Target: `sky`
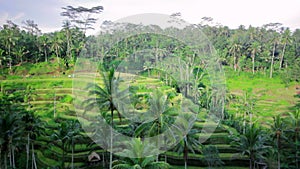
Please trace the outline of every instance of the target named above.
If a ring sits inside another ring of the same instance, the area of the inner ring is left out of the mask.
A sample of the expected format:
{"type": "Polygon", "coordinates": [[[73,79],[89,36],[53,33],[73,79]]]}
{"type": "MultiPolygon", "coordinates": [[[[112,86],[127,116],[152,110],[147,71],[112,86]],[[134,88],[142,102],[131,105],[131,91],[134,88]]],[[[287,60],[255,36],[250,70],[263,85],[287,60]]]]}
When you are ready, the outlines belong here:
{"type": "MultiPolygon", "coordinates": [[[[206,17],[210,17],[214,19],[213,22],[222,24],[231,28],[236,28],[240,25],[245,25],[247,28],[249,25],[256,26],[261,26],[268,23],[273,23],[277,22],[282,23],[284,27],[289,27],[293,30],[300,28],[300,0],[217,0],[0,0],[0,26],[7,21],[5,20],[11,20],[19,25],[25,20],[34,20],[39,26],[43,33],[61,29],[63,18],[60,14],[63,10],[60,8],[70,5],[75,7],[79,6],[90,7],[102,5],[104,7],[104,11],[98,16],[98,24],[94,27],[99,27],[102,22],[106,20],[114,21],[132,15],[147,13],[157,13],[170,15],[177,12],[181,12],[181,19],[184,19],[187,23],[197,24],[201,22],[201,18],[206,17]]],[[[94,34],[91,30],[88,34],[94,34]]]]}

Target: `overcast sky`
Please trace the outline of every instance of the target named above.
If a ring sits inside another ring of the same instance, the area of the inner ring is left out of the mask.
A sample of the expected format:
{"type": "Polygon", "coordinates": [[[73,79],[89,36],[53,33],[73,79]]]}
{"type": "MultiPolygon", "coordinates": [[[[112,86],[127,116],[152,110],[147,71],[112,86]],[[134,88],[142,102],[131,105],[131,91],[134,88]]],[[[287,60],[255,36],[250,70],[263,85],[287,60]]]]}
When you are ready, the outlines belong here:
{"type": "Polygon", "coordinates": [[[20,24],[24,20],[30,19],[35,21],[43,32],[47,32],[61,29],[62,21],[64,18],[60,16],[61,8],[68,5],[71,5],[75,7],[80,6],[90,7],[100,5],[104,7],[103,13],[99,15],[99,23],[105,20],[109,20],[113,21],[131,15],[145,13],[153,13],[170,14],[178,12],[182,14],[181,18],[190,23],[199,24],[202,17],[212,17],[214,21],[233,28],[243,25],[247,27],[250,25],[255,26],[261,26],[268,23],[275,22],[283,23],[283,25],[292,29],[300,28],[300,0],[215,0],[0,0],[0,26],[7,21],[5,20],[11,20],[16,23],[20,24]]]}

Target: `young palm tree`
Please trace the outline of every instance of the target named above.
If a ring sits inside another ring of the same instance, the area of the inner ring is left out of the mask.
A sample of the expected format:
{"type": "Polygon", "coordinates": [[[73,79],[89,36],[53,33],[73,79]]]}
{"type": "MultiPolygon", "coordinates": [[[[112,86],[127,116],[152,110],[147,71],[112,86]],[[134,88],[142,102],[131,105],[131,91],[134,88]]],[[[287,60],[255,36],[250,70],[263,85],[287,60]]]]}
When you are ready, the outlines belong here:
{"type": "Polygon", "coordinates": [[[126,158],[124,158],[120,160],[114,161],[113,164],[114,164],[113,169],[127,169],[131,168],[142,169],[169,169],[170,165],[169,164],[165,162],[155,161],[155,157],[151,156],[147,156],[145,155],[150,153],[148,152],[152,152],[155,151],[155,146],[148,144],[143,143],[140,138],[136,138],[131,142],[130,143],[128,149],[122,150],[124,151],[120,154],[126,158]]]}
{"type": "Polygon", "coordinates": [[[93,134],[92,139],[93,137],[93,142],[91,142],[89,146],[91,146],[96,144],[101,145],[102,148],[104,152],[102,154],[102,167],[105,168],[106,163],[105,154],[107,153],[107,149],[109,149],[110,145],[110,138],[106,136],[110,135],[111,129],[107,127],[103,127],[103,123],[107,123],[107,121],[111,120],[108,118],[111,118],[107,116],[107,113],[103,113],[102,116],[103,117],[97,117],[97,121],[91,124],[94,130],[93,129],[93,134]]]}
{"type": "Polygon", "coordinates": [[[224,163],[220,158],[218,149],[217,148],[215,145],[205,145],[207,146],[203,146],[202,151],[203,151],[204,159],[207,164],[209,167],[209,169],[214,168],[212,167],[222,166],[224,163]]]}
{"type": "Polygon", "coordinates": [[[263,154],[267,149],[269,147],[265,146],[266,141],[266,137],[264,132],[254,124],[250,124],[252,125],[247,126],[245,133],[239,136],[234,137],[233,139],[232,146],[240,150],[241,151],[241,155],[246,155],[249,157],[249,161],[250,169],[254,168],[253,167],[253,165],[256,159],[261,159],[263,154]]]}
{"type": "MultiPolygon", "coordinates": [[[[136,128],[135,132],[135,136],[142,136],[143,138],[142,134],[145,133],[149,136],[152,137],[158,135],[164,131],[170,129],[170,125],[173,121],[174,123],[174,118],[167,114],[174,110],[174,108],[168,106],[168,102],[167,97],[164,93],[159,90],[155,90],[152,94],[152,96],[149,101],[150,109],[148,113],[147,113],[150,119],[155,118],[149,122],[142,123],[141,125],[136,128]]],[[[160,140],[157,140],[157,145],[159,141],[160,140]]],[[[157,157],[157,162],[158,160],[158,155],[157,157]]],[[[166,161],[166,157],[165,155],[165,159],[166,161]]]]}
{"type": "Polygon", "coordinates": [[[51,136],[51,140],[52,138],[53,142],[59,143],[61,144],[61,148],[63,152],[62,153],[61,165],[63,165],[60,167],[65,168],[65,162],[66,148],[69,137],[68,139],[68,126],[67,122],[62,122],[59,127],[58,130],[54,131],[54,132],[51,136]]]}
{"type": "Polygon", "coordinates": [[[26,135],[27,133],[26,155],[27,155],[26,164],[26,169],[30,168],[29,167],[29,160],[30,150],[30,146],[31,144],[32,162],[32,168],[37,168],[36,160],[35,157],[34,142],[38,136],[45,134],[45,124],[41,121],[40,117],[36,116],[35,116],[33,112],[28,112],[23,116],[22,120],[24,121],[25,131],[26,135]]]}
{"type": "Polygon", "coordinates": [[[200,132],[196,129],[192,128],[193,127],[193,123],[189,122],[191,121],[190,118],[195,118],[189,113],[183,112],[178,118],[177,120],[180,121],[176,124],[177,126],[175,127],[179,128],[180,131],[183,136],[183,139],[175,146],[174,150],[178,153],[183,155],[185,165],[185,169],[187,169],[188,155],[189,152],[195,153],[197,151],[195,150],[200,151],[201,147],[201,145],[200,141],[196,138],[195,134],[199,133],[200,132]]]}
{"type": "Polygon", "coordinates": [[[280,114],[274,117],[273,118],[273,123],[271,125],[272,133],[274,133],[273,138],[274,139],[276,140],[277,158],[277,165],[278,169],[281,168],[281,144],[282,140],[285,136],[284,137],[284,133],[286,129],[286,125],[282,118],[280,114]]]}
{"type": "MultiPolygon", "coordinates": [[[[118,114],[120,120],[121,122],[121,115],[118,110],[116,106],[121,99],[122,101],[122,98],[126,97],[126,92],[120,92],[119,89],[119,85],[121,81],[120,77],[115,77],[115,69],[111,68],[108,72],[104,72],[104,70],[101,71],[101,75],[102,81],[105,85],[103,87],[96,84],[89,84],[86,89],[89,89],[89,95],[94,96],[96,97],[94,98],[90,98],[86,100],[85,100],[84,104],[86,105],[86,110],[90,110],[94,108],[94,107],[98,107],[100,111],[110,111],[111,117],[111,119],[110,123],[113,128],[114,126],[114,111],[116,110],[118,114]]],[[[112,153],[113,135],[112,137],[113,132],[111,130],[111,142],[110,140],[111,145],[110,150],[111,148],[110,155],[110,168],[112,168],[112,153]]]]}
{"type": "Polygon", "coordinates": [[[67,138],[67,147],[71,148],[71,168],[74,169],[74,151],[76,143],[78,140],[82,139],[81,129],[80,125],[78,121],[72,120],[73,121],[68,121],[68,127],[67,125],[68,130],[68,134],[66,135],[69,135],[65,138],[67,138]]]}
{"type": "Polygon", "coordinates": [[[0,93],[0,147],[0,164],[1,166],[1,162],[2,152],[4,152],[4,165],[6,169],[7,167],[7,158],[9,154],[9,164],[10,168],[16,168],[15,159],[15,151],[22,142],[23,138],[23,134],[24,124],[22,121],[22,113],[26,111],[16,103],[17,96],[16,95],[10,96],[0,93]]]}
{"type": "Polygon", "coordinates": [[[184,161],[185,165],[185,169],[187,169],[188,163],[188,153],[191,152],[195,154],[196,150],[200,151],[201,144],[197,138],[196,139],[195,134],[199,133],[200,132],[196,129],[191,129],[185,136],[183,140],[175,147],[175,149],[178,153],[183,154],[184,161]]]}

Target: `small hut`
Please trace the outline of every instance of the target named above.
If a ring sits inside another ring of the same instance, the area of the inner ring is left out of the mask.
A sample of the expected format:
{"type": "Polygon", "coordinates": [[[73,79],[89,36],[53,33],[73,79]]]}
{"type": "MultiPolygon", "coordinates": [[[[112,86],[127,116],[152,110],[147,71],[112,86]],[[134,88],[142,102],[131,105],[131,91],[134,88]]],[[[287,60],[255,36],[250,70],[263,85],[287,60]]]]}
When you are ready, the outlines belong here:
{"type": "Polygon", "coordinates": [[[92,152],[88,157],[88,161],[90,164],[94,164],[100,161],[101,159],[99,155],[95,152],[92,152]]]}

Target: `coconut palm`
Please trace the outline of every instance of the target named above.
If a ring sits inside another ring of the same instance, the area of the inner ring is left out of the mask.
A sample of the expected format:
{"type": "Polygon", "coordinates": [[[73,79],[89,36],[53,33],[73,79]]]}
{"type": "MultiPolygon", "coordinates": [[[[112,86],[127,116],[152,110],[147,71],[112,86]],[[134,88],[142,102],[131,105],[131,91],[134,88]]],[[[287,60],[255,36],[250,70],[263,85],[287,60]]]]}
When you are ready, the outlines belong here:
{"type": "Polygon", "coordinates": [[[67,122],[68,126],[67,127],[68,131],[67,138],[67,145],[65,145],[69,148],[71,148],[71,168],[73,169],[74,167],[74,151],[77,140],[78,141],[82,139],[81,129],[80,124],[78,121],[72,120],[67,122]]]}
{"type": "Polygon", "coordinates": [[[220,158],[218,149],[217,148],[215,145],[204,145],[202,149],[204,157],[205,162],[206,162],[209,167],[209,169],[214,168],[212,167],[222,166],[224,163],[220,158]]]}
{"type": "Polygon", "coordinates": [[[102,113],[102,117],[98,116],[96,121],[92,123],[92,128],[94,129],[93,132],[93,136],[92,134],[93,141],[89,146],[95,145],[96,144],[101,145],[101,146],[104,151],[102,154],[102,165],[104,169],[105,167],[105,162],[106,164],[105,155],[110,146],[110,138],[106,136],[108,136],[110,134],[111,130],[110,128],[106,127],[103,126],[104,123],[108,123],[106,122],[111,120],[109,118],[107,115],[107,113],[102,113]]]}
{"type": "MultiPolygon", "coordinates": [[[[152,93],[152,97],[149,99],[149,103],[150,107],[149,112],[147,112],[147,114],[150,119],[155,118],[149,122],[146,121],[136,128],[135,132],[135,136],[142,136],[143,138],[142,134],[146,134],[151,137],[158,135],[164,131],[170,129],[170,125],[174,120],[175,119],[168,114],[175,110],[173,107],[168,106],[168,99],[166,95],[161,91],[160,90],[156,90],[152,93]]],[[[158,160],[158,155],[157,157],[157,162],[158,160]]],[[[157,140],[158,144],[159,140],[157,140]]],[[[166,157],[165,155],[165,159],[166,161],[166,157]]]]}
{"type": "Polygon", "coordinates": [[[282,168],[281,167],[281,144],[282,140],[285,136],[284,137],[284,133],[286,129],[286,125],[282,118],[280,114],[274,117],[273,118],[273,123],[271,125],[272,133],[274,133],[273,135],[273,139],[277,140],[276,141],[277,158],[277,165],[278,169],[282,168]]]}
{"type": "Polygon", "coordinates": [[[152,154],[151,152],[155,151],[155,146],[151,144],[146,144],[142,142],[140,138],[134,138],[129,144],[129,145],[128,149],[123,150],[123,152],[119,154],[125,157],[120,160],[114,161],[113,164],[114,164],[113,169],[163,169],[167,169],[171,167],[168,163],[159,161],[155,161],[155,157],[153,156],[145,156],[148,154],[152,154]]]}
{"type": "Polygon", "coordinates": [[[34,142],[38,136],[46,134],[45,133],[45,127],[44,129],[45,123],[42,122],[39,116],[35,116],[33,112],[28,112],[22,117],[22,121],[24,121],[25,132],[27,136],[26,153],[27,157],[26,162],[26,169],[29,168],[29,161],[30,147],[31,145],[32,161],[32,168],[37,168],[36,160],[35,157],[34,142]]]}
{"type": "Polygon", "coordinates": [[[280,62],[279,68],[280,70],[283,66],[284,56],[286,48],[286,46],[292,42],[291,31],[289,29],[285,29],[282,35],[281,42],[283,44],[283,48],[281,53],[280,62]]]}
{"type": "Polygon", "coordinates": [[[178,153],[183,155],[185,165],[185,169],[187,169],[188,157],[188,153],[191,152],[195,154],[196,151],[200,151],[201,149],[201,144],[199,140],[199,139],[196,138],[195,134],[199,133],[199,130],[192,128],[193,127],[193,123],[190,122],[192,121],[188,119],[193,118],[195,118],[189,113],[182,113],[177,120],[179,121],[176,125],[177,128],[181,128],[179,130],[183,136],[183,139],[175,146],[174,150],[178,153]]]}
{"type": "Polygon", "coordinates": [[[0,96],[0,144],[0,166],[1,164],[1,155],[3,151],[4,153],[4,165],[6,169],[7,167],[7,158],[9,154],[9,164],[10,168],[16,168],[15,159],[15,151],[23,142],[23,134],[24,124],[22,121],[22,113],[26,112],[24,109],[17,104],[16,103],[17,96],[16,95],[10,96],[1,93],[0,96]]]}
{"type": "Polygon", "coordinates": [[[248,126],[247,126],[245,134],[239,135],[241,136],[235,137],[233,139],[232,146],[240,150],[241,155],[246,155],[249,157],[249,161],[250,169],[252,169],[254,164],[255,160],[260,159],[262,160],[264,152],[269,148],[265,145],[266,143],[266,135],[262,130],[261,128],[257,127],[257,125],[255,123],[248,126]]]}
{"type": "Polygon", "coordinates": [[[242,47],[243,46],[238,43],[234,42],[233,42],[230,47],[229,50],[229,54],[230,52],[233,58],[233,62],[234,70],[236,71],[238,67],[238,55],[240,54],[242,47]]]}
{"type": "Polygon", "coordinates": [[[299,143],[300,137],[300,112],[298,109],[296,112],[288,114],[290,115],[288,119],[289,125],[289,129],[290,137],[288,137],[293,139],[290,139],[290,141],[292,144],[293,149],[294,147],[294,151],[295,153],[293,159],[292,158],[293,163],[295,163],[296,168],[299,168],[299,161],[300,163],[299,156],[300,152],[299,151],[300,141],[299,143]]]}
{"type": "Polygon", "coordinates": [[[53,142],[58,143],[61,145],[62,152],[61,167],[64,168],[65,168],[65,157],[67,148],[66,148],[69,137],[68,139],[68,126],[67,122],[62,122],[57,130],[53,132],[52,136],[51,134],[51,140],[52,138],[53,142]]]}
{"type": "MultiPolygon", "coordinates": [[[[102,81],[104,85],[103,87],[96,84],[89,84],[86,89],[89,89],[89,95],[92,95],[96,97],[94,98],[90,98],[84,101],[85,106],[86,110],[90,110],[94,108],[94,107],[98,107],[100,111],[110,111],[111,116],[111,120],[110,123],[113,128],[114,126],[114,111],[117,111],[120,120],[121,122],[121,115],[116,106],[119,102],[121,100],[127,96],[125,91],[119,91],[119,85],[121,81],[120,77],[115,77],[115,70],[116,69],[112,68],[106,72],[103,72],[106,70],[101,70],[101,75],[102,81]]],[[[110,169],[112,166],[112,153],[110,150],[110,169]]],[[[113,140],[112,133],[113,135],[112,130],[111,133],[111,142],[110,140],[111,146],[111,151],[112,149],[113,140]]]]}
{"type": "Polygon", "coordinates": [[[249,49],[251,53],[252,63],[252,72],[254,75],[255,71],[255,58],[258,52],[259,53],[261,51],[261,47],[258,41],[253,41],[255,42],[252,42],[249,49]]]}
{"type": "Polygon", "coordinates": [[[62,34],[60,33],[56,33],[58,34],[55,34],[51,41],[52,45],[51,46],[51,50],[54,51],[57,58],[57,62],[60,63],[59,59],[62,48],[63,41],[62,38],[62,34]]]}

